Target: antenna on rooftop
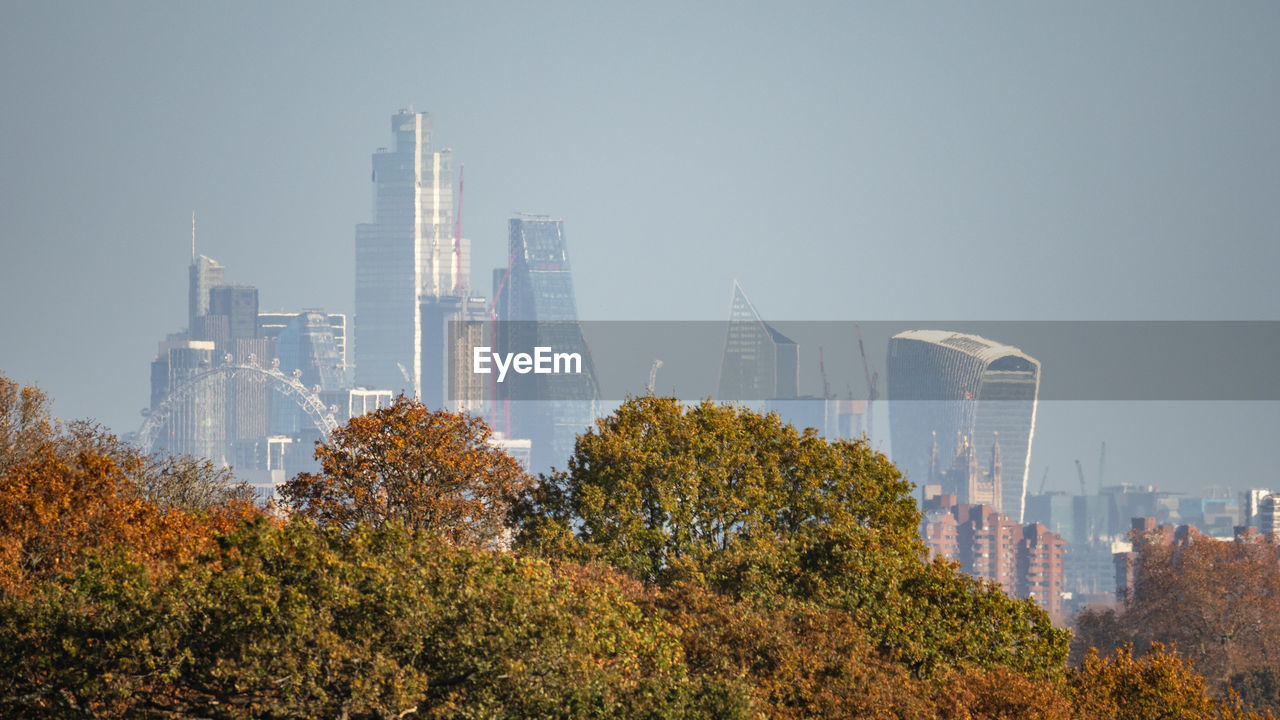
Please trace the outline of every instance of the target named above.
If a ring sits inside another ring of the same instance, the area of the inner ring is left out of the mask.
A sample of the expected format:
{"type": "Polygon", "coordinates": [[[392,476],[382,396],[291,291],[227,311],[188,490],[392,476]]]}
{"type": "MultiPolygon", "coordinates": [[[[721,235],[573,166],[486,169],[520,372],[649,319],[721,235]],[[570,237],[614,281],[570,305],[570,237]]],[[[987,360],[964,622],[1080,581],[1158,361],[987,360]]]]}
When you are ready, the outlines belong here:
{"type": "Polygon", "coordinates": [[[191,250],[191,259],[193,265],[196,261],[196,251],[195,228],[195,212],[193,209],[192,216],[191,250]]]}

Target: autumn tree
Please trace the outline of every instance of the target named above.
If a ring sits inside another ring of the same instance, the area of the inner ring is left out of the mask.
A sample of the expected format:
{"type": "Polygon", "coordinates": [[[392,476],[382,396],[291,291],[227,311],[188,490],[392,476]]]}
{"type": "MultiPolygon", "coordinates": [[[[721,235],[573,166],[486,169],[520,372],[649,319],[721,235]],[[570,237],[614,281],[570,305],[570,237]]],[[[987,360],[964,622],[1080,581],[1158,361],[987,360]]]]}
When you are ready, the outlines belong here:
{"type": "Polygon", "coordinates": [[[775,416],[707,402],[688,408],[671,398],[633,397],[579,439],[566,472],[543,478],[519,505],[520,532],[518,548],[555,557],[604,561],[638,579],[664,587],[686,581],[735,597],[784,597],[848,612],[882,654],[925,676],[949,664],[1004,665],[1035,673],[1058,674],[1066,655],[1067,634],[1052,627],[1046,614],[1030,601],[1014,601],[997,588],[969,579],[948,563],[929,563],[917,534],[919,515],[902,474],[864,441],[826,441],[811,430],[798,431],[775,416]]]}
{"type": "Polygon", "coordinates": [[[333,432],[327,441],[318,445],[315,454],[321,465],[320,473],[302,473],[284,485],[281,491],[287,506],[299,515],[316,519],[320,523],[350,529],[362,522],[377,525],[394,519],[415,530],[429,530],[455,543],[492,543],[502,535],[511,503],[531,482],[520,463],[490,443],[491,431],[481,418],[440,410],[434,411],[401,395],[391,406],[354,418],[333,432]]]}
{"type": "Polygon", "coordinates": [[[1275,618],[1280,616],[1280,548],[1258,536],[1246,536],[1235,542],[1215,540],[1191,530],[1187,542],[1162,542],[1157,539],[1139,543],[1133,590],[1119,608],[1087,612],[1078,617],[1073,653],[1079,658],[1092,646],[1104,652],[1131,644],[1138,649],[1156,643],[1176,649],[1209,680],[1211,689],[1223,695],[1234,677],[1247,678],[1256,669],[1275,667],[1280,655],[1280,640],[1274,632],[1275,618]]]}
{"type": "Polygon", "coordinates": [[[508,553],[448,545],[435,534],[411,532],[396,521],[338,531],[302,519],[279,527],[259,520],[225,536],[214,552],[157,581],[143,567],[105,553],[83,567],[69,584],[45,583],[29,598],[0,600],[0,713],[7,717],[210,717],[483,718],[744,717],[749,700],[737,685],[697,681],[689,676],[674,628],[640,610],[624,583],[596,572],[559,572],[545,562],[508,553]]]}
{"type": "Polygon", "coordinates": [[[1230,720],[1247,717],[1234,702],[1217,700],[1208,694],[1206,680],[1197,673],[1187,658],[1156,643],[1141,657],[1135,657],[1131,647],[1125,647],[1106,657],[1091,652],[1070,676],[1070,690],[1076,717],[1122,720],[1230,720]]]}
{"type": "Polygon", "coordinates": [[[167,564],[197,552],[209,542],[210,534],[256,512],[243,495],[222,486],[225,476],[204,465],[192,466],[179,481],[170,481],[175,469],[191,464],[189,460],[164,460],[146,457],[98,426],[87,422],[59,423],[50,417],[47,397],[35,387],[21,387],[0,375],[0,592],[22,592],[30,583],[71,573],[86,550],[118,545],[126,546],[135,560],[167,564]],[[179,485],[202,492],[207,501],[198,508],[161,503],[156,487],[179,485]]]}

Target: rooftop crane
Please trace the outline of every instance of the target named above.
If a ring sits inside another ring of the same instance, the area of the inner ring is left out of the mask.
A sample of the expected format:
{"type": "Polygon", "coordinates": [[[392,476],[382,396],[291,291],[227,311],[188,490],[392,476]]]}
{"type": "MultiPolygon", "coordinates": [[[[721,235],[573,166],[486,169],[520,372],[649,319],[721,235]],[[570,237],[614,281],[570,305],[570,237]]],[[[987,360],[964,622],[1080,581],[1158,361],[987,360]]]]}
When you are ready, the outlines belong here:
{"type": "Polygon", "coordinates": [[[1044,493],[1048,475],[1049,475],[1049,466],[1046,466],[1042,479],[1039,490],[1039,494],[1043,495],[1044,493]]]}
{"type": "Polygon", "coordinates": [[[859,325],[855,323],[855,328],[867,386],[868,390],[868,398],[866,408],[866,419],[867,435],[871,438],[873,427],[873,405],[878,397],[877,385],[878,381],[878,372],[873,374],[870,370],[865,351],[859,325]]]}
{"type": "Polygon", "coordinates": [[[663,361],[660,359],[655,359],[651,366],[647,388],[649,394],[652,395],[655,393],[656,379],[657,372],[663,365],[663,361]]]}
{"type": "Polygon", "coordinates": [[[1079,479],[1081,494],[1083,496],[1087,495],[1087,490],[1081,462],[1076,458],[1075,463],[1077,470],[1079,479]]]}

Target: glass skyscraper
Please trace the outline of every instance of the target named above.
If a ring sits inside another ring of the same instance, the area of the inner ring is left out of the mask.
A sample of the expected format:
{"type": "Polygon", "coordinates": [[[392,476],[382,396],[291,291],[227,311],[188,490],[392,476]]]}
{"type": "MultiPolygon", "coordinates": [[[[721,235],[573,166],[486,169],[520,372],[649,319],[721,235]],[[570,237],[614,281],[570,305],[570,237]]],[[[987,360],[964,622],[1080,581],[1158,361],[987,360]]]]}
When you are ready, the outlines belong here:
{"type": "Polygon", "coordinates": [[[1020,350],[973,335],[935,330],[915,330],[897,334],[890,341],[887,360],[891,438],[893,459],[912,482],[921,485],[928,481],[931,466],[937,462],[935,447],[949,448],[952,442],[972,444],[983,455],[990,453],[998,440],[1002,465],[998,510],[1021,522],[1040,379],[1040,363],[1020,350]]]}
{"type": "Polygon", "coordinates": [[[465,238],[455,250],[453,231],[452,152],[434,149],[431,115],[402,110],[390,119],[394,143],[392,149],[380,148],[372,155],[373,222],[356,226],[355,339],[355,380],[360,387],[398,389],[416,398],[421,396],[422,358],[421,299],[466,293],[470,271],[469,248],[465,238]]]}
{"type": "Polygon", "coordinates": [[[797,344],[764,321],[735,279],[730,307],[730,315],[718,386],[718,400],[760,406],[759,401],[796,398],[797,394],[799,349],[797,344]]]}
{"type": "Polygon", "coordinates": [[[598,388],[589,352],[579,325],[563,221],[540,215],[521,214],[509,220],[510,267],[497,276],[499,288],[495,288],[496,312],[502,323],[496,343],[500,352],[531,352],[535,346],[546,346],[563,353],[578,353],[582,359],[581,372],[573,374],[535,374],[510,376],[496,388],[495,424],[511,437],[532,440],[531,462],[536,472],[553,466],[563,467],[573,448],[576,436],[593,422],[598,388]]]}

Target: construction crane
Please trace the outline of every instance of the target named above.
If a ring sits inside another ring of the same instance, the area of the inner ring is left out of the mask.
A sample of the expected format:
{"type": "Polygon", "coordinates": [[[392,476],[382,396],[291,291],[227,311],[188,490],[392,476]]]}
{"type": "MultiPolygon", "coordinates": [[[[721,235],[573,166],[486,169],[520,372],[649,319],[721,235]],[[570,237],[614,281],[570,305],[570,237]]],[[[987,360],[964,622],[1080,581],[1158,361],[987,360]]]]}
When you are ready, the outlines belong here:
{"type": "Polygon", "coordinates": [[[1043,495],[1045,490],[1047,480],[1049,473],[1049,466],[1046,466],[1039,489],[1039,494],[1043,495]]]}
{"type": "Polygon", "coordinates": [[[1101,493],[1105,468],[1106,452],[1106,442],[1102,440],[1100,455],[1098,463],[1098,491],[1101,493]]]}
{"type": "Polygon", "coordinates": [[[1081,463],[1077,458],[1075,461],[1079,479],[1081,493],[1082,497],[1088,495],[1085,480],[1081,463]]]}
{"type": "Polygon", "coordinates": [[[657,371],[663,366],[663,361],[660,359],[655,359],[652,364],[650,369],[647,390],[648,394],[653,395],[655,392],[657,371]]]}
{"type": "Polygon", "coordinates": [[[873,429],[873,405],[878,397],[877,385],[878,381],[878,373],[871,372],[867,359],[859,325],[855,323],[855,328],[867,386],[868,390],[868,398],[866,408],[866,418],[867,436],[871,438],[873,429]]]}
{"type": "Polygon", "coordinates": [[[454,271],[453,284],[455,293],[461,293],[461,228],[464,172],[465,164],[459,164],[459,180],[458,197],[453,237],[454,249],[454,271]]]}
{"type": "Polygon", "coordinates": [[[828,401],[835,399],[833,394],[831,393],[825,369],[824,356],[824,350],[821,345],[819,348],[819,365],[823,388],[823,398],[828,401]]]}

